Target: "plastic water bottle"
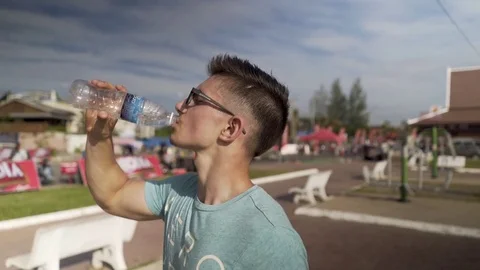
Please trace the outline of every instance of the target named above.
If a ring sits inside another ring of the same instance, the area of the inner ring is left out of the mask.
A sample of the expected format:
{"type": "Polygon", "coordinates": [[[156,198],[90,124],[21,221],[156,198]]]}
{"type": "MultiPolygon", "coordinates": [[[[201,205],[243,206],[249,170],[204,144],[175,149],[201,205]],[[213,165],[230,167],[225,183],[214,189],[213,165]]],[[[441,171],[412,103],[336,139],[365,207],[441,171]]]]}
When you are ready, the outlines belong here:
{"type": "Polygon", "coordinates": [[[171,112],[167,112],[165,109],[149,100],[129,93],[118,91],[99,89],[93,86],[87,80],[75,80],[70,87],[70,92],[73,98],[72,103],[73,106],[80,109],[88,109],[99,110],[107,112],[111,117],[124,120],[141,125],[160,127],[170,125],[175,122],[177,115],[171,112]]]}

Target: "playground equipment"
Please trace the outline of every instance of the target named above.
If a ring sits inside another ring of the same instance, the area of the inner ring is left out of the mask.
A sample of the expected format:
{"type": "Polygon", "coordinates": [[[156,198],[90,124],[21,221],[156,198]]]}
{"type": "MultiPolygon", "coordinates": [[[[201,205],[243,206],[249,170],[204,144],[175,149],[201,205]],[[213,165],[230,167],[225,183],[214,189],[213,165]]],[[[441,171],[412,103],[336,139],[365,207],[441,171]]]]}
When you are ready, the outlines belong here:
{"type": "MultiPolygon", "coordinates": [[[[453,179],[454,170],[465,166],[465,157],[457,156],[453,143],[451,134],[446,130],[441,127],[446,141],[442,142],[439,148],[438,128],[423,129],[415,138],[403,136],[401,152],[401,168],[400,201],[407,201],[408,194],[414,194],[408,183],[408,170],[417,172],[418,190],[424,189],[424,173],[430,170],[432,180],[438,178],[438,169],[446,171],[446,177],[444,183],[444,188],[448,189],[453,179]],[[432,131],[431,138],[425,133],[430,130],[432,131]]],[[[387,160],[388,175],[387,176],[388,185],[390,187],[393,179],[392,150],[389,150],[387,160]]]]}
{"type": "Polygon", "coordinates": [[[453,179],[453,172],[458,168],[465,167],[465,157],[461,157],[457,156],[453,143],[451,134],[444,128],[433,127],[422,130],[419,134],[417,142],[418,143],[425,139],[425,150],[420,152],[420,157],[419,182],[419,189],[422,189],[423,185],[423,172],[427,170],[422,169],[423,164],[425,161],[430,162],[431,172],[431,178],[434,179],[438,178],[438,173],[439,167],[447,172],[446,178],[444,184],[444,188],[448,189],[453,179]],[[448,148],[448,153],[446,150],[442,141],[440,149],[438,146],[439,144],[439,136],[438,138],[439,129],[442,131],[446,139],[446,145],[448,148]],[[432,139],[431,153],[430,150],[428,136],[426,135],[428,130],[431,130],[431,141],[432,139]],[[430,152],[432,157],[430,161],[428,158],[430,152]]]}

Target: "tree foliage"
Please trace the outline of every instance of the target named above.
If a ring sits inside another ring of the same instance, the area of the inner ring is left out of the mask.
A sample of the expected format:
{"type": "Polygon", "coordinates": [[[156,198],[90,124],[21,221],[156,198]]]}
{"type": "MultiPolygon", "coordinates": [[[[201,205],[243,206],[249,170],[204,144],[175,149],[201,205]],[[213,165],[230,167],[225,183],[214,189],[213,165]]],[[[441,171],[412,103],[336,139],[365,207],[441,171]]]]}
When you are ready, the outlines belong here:
{"type": "Polygon", "coordinates": [[[334,121],[344,125],[347,121],[348,110],[347,99],[343,91],[340,83],[340,79],[336,79],[333,83],[331,87],[330,98],[330,102],[327,109],[327,115],[330,121],[334,121]]]}
{"type": "Polygon", "coordinates": [[[367,105],[366,96],[361,85],[360,79],[356,79],[351,89],[348,100],[348,108],[347,113],[348,111],[347,119],[346,124],[347,122],[347,133],[353,134],[357,129],[361,128],[365,128],[368,126],[369,118],[369,114],[367,110],[367,105]]]}
{"type": "Polygon", "coordinates": [[[357,129],[367,127],[369,122],[369,114],[367,106],[366,93],[364,92],[359,78],[355,80],[350,90],[348,97],[344,94],[341,84],[340,79],[336,78],[331,86],[330,92],[328,93],[323,85],[315,92],[310,101],[310,115],[313,119],[312,123],[319,124],[324,127],[331,126],[336,132],[342,127],[346,127],[348,134],[354,134],[357,129]]]}

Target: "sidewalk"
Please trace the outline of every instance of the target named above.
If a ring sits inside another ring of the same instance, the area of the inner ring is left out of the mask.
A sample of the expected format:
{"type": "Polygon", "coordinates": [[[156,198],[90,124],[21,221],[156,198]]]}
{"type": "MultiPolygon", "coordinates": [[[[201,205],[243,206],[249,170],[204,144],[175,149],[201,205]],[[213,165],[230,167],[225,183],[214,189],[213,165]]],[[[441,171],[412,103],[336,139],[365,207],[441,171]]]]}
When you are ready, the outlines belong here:
{"type": "Polygon", "coordinates": [[[132,270],[162,270],[163,268],[163,264],[162,260],[160,260],[137,268],[133,268],[132,270]]]}
{"type": "Polygon", "coordinates": [[[480,203],[438,199],[410,197],[410,202],[406,203],[401,203],[393,199],[360,197],[356,196],[334,197],[333,200],[313,206],[319,209],[341,211],[393,218],[451,225],[473,228],[480,228],[480,203]]]}

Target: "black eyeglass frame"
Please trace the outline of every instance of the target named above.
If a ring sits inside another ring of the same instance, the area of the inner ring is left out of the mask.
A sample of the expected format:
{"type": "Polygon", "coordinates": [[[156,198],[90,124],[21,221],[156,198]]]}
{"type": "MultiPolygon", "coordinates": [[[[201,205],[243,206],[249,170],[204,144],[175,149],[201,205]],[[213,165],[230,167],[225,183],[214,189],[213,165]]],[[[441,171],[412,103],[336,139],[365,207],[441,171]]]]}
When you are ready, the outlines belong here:
{"type": "MultiPolygon", "coordinates": [[[[221,111],[222,111],[232,116],[236,116],[235,114],[213,99],[201,91],[200,89],[193,87],[185,100],[183,104],[183,108],[189,105],[192,101],[194,95],[198,95],[200,97],[205,101],[209,103],[221,111]]],[[[246,134],[246,131],[243,127],[242,132],[244,134],[246,134]]]]}

